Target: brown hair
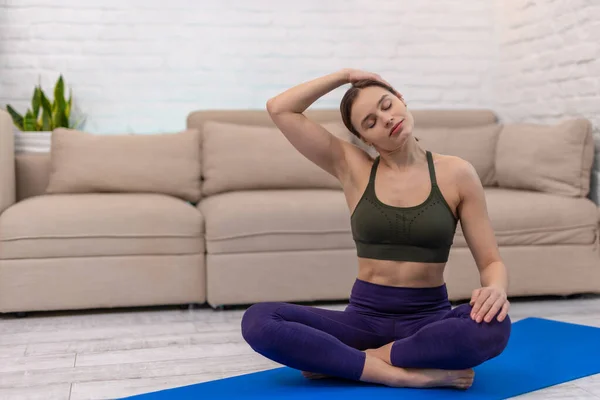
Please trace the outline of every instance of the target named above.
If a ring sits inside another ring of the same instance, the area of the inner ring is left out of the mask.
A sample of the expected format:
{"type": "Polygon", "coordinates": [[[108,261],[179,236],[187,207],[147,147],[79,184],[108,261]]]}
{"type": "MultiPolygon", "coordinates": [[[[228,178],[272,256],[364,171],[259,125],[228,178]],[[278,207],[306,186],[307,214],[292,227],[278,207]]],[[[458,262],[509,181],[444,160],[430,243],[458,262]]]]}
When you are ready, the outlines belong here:
{"type": "Polygon", "coordinates": [[[379,86],[389,91],[403,101],[403,97],[390,86],[381,81],[370,79],[365,79],[353,83],[352,87],[345,92],[340,104],[340,111],[343,122],[349,131],[359,138],[362,138],[351,122],[351,110],[354,102],[360,90],[361,89],[372,86],[379,86]]]}

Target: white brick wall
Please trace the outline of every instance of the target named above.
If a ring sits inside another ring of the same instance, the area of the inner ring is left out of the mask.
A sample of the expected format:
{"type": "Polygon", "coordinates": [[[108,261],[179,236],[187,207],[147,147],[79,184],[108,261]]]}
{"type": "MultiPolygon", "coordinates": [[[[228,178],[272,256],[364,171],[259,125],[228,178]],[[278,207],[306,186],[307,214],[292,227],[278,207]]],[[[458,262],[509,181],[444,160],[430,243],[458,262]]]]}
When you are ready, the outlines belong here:
{"type": "MultiPolygon", "coordinates": [[[[369,4],[372,0],[309,0],[297,1],[263,0],[169,0],[0,0],[0,105],[11,104],[23,110],[40,75],[44,87],[50,88],[61,71],[73,89],[78,107],[88,116],[86,129],[93,132],[152,132],[184,128],[187,113],[199,109],[230,108],[263,108],[269,97],[295,84],[344,67],[362,68],[379,72],[402,91],[410,105],[416,107],[489,107],[491,83],[492,25],[491,6],[480,0],[382,0],[369,4]]],[[[315,107],[338,107],[344,88],[323,98],[315,107]]]]}
{"type": "MultiPolygon", "coordinates": [[[[553,123],[569,117],[586,117],[592,122],[597,151],[600,151],[600,40],[600,3],[596,0],[496,0],[494,12],[498,53],[497,71],[494,90],[497,96],[496,109],[505,122],[553,123]]],[[[596,189],[590,194],[597,204],[600,197],[598,187],[598,156],[597,152],[593,185],[596,189]]]]}

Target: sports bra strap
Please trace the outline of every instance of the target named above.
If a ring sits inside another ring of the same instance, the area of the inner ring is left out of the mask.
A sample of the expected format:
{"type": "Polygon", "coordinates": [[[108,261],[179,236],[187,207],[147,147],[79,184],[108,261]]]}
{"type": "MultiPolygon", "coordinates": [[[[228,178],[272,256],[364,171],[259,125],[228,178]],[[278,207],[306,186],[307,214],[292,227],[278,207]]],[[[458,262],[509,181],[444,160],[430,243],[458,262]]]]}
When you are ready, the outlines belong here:
{"type": "Polygon", "coordinates": [[[428,149],[426,152],[429,170],[431,182],[432,186],[437,186],[437,182],[436,177],[432,154],[428,149]]]}
{"type": "Polygon", "coordinates": [[[374,161],[372,165],[368,186],[374,186],[375,179],[377,168],[378,165],[380,160],[380,156],[378,155],[374,161]]]}

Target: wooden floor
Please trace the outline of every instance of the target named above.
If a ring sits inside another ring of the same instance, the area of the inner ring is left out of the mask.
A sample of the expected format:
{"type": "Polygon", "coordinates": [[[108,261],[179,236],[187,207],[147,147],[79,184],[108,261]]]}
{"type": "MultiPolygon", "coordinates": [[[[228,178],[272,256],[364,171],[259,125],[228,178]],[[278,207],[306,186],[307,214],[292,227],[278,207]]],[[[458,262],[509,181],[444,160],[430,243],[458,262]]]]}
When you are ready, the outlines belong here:
{"type": "MultiPolygon", "coordinates": [[[[196,383],[268,369],[279,366],[252,351],[241,337],[240,322],[244,309],[217,311],[207,308],[182,309],[166,308],[59,313],[35,313],[21,319],[6,315],[0,317],[0,399],[80,400],[87,399],[111,399],[196,383]]],[[[513,321],[532,316],[540,317],[600,327],[600,297],[574,299],[541,299],[512,302],[511,317],[513,321]]],[[[600,374],[521,396],[518,399],[600,399],[600,374]]],[[[346,304],[317,304],[318,307],[342,310],[346,304]]]]}

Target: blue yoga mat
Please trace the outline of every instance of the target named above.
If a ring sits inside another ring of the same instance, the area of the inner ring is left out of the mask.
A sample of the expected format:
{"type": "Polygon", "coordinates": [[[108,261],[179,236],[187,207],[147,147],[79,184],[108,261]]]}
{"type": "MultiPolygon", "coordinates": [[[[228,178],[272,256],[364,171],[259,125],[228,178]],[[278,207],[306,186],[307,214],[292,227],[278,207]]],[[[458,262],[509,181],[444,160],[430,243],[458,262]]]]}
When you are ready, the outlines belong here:
{"type": "Polygon", "coordinates": [[[439,399],[504,399],[590,375],[600,373],[600,328],[579,325],[537,318],[527,318],[514,323],[510,339],[506,349],[501,355],[475,368],[475,380],[471,388],[465,391],[448,388],[414,389],[404,388],[393,388],[377,385],[333,379],[319,380],[307,380],[296,370],[285,367],[135,396],[127,398],[136,400],[199,399],[309,399],[313,400],[338,398],[351,399],[416,399],[420,400],[439,399]]]}

